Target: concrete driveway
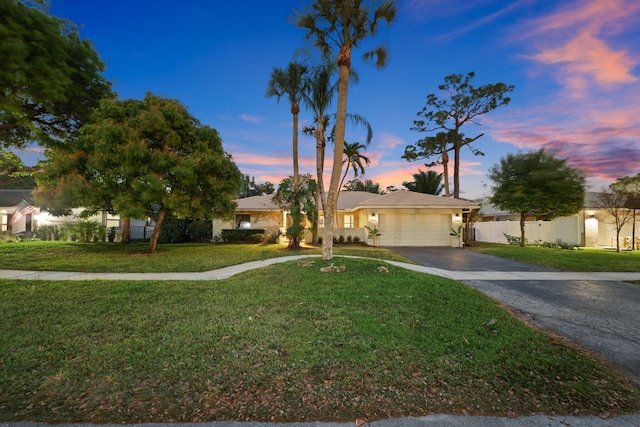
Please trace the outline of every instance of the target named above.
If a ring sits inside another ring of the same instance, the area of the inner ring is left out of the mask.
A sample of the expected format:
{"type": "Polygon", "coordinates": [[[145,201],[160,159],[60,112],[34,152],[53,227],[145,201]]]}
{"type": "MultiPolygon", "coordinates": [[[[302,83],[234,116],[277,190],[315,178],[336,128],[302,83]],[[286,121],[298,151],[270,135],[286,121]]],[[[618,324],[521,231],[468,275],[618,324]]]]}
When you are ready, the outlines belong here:
{"type": "Polygon", "coordinates": [[[636,383],[640,385],[640,286],[618,281],[590,280],[561,280],[563,273],[559,271],[461,249],[441,247],[399,247],[389,249],[424,266],[451,271],[480,272],[557,272],[559,276],[552,281],[536,279],[532,273],[532,280],[493,280],[486,273],[478,276],[483,280],[465,279],[461,281],[514,309],[534,325],[563,336],[599,354],[624,370],[636,383]]]}

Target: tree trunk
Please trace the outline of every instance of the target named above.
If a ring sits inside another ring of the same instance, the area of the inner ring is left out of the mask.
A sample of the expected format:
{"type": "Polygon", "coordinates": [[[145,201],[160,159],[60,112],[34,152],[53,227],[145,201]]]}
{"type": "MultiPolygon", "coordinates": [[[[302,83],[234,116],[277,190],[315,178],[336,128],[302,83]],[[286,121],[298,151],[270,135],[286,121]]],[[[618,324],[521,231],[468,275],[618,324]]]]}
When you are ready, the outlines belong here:
{"type": "Polygon", "coordinates": [[[122,219],[121,244],[128,244],[131,242],[130,233],[131,233],[130,218],[126,217],[122,219]]]}
{"type": "Polygon", "coordinates": [[[337,204],[339,193],[339,186],[342,169],[342,162],[344,151],[344,140],[346,125],[347,105],[348,85],[350,66],[350,47],[346,45],[341,47],[338,57],[339,74],[338,91],[338,101],[336,119],[336,130],[332,172],[325,213],[325,223],[322,252],[322,260],[331,260],[332,256],[334,227],[334,214],[337,209],[337,204]]]}
{"type": "MultiPolygon", "coordinates": [[[[323,122],[324,124],[324,117],[320,115],[317,119],[317,126],[315,131],[316,143],[316,169],[317,179],[316,202],[316,208],[318,212],[318,219],[320,210],[322,209],[324,214],[325,210],[326,200],[323,177],[324,171],[324,161],[326,141],[325,140],[323,122]]],[[[317,243],[319,231],[319,218],[316,222],[315,227],[314,243],[317,243]]]]}
{"type": "Polygon", "coordinates": [[[158,216],[155,220],[155,226],[154,230],[150,239],[149,250],[150,253],[156,252],[157,242],[160,231],[166,217],[166,210],[164,207],[159,210],[158,216]]]}
{"type": "Polygon", "coordinates": [[[299,185],[299,175],[298,152],[298,120],[299,108],[298,104],[292,104],[291,110],[293,117],[293,133],[292,137],[293,153],[293,165],[294,187],[294,192],[298,193],[299,185]]]}
{"type": "Polygon", "coordinates": [[[525,240],[526,242],[525,235],[525,223],[526,213],[522,212],[520,217],[520,221],[521,239],[520,246],[523,247],[525,247],[525,240]]]}
{"type": "Polygon", "coordinates": [[[459,198],[460,192],[459,178],[460,160],[460,153],[461,149],[460,145],[457,141],[454,145],[454,187],[453,198],[459,198]]]}
{"type": "Polygon", "coordinates": [[[448,168],[449,158],[448,154],[445,150],[442,155],[443,169],[444,181],[445,191],[445,195],[446,197],[450,197],[449,179],[449,170],[448,168]]]}

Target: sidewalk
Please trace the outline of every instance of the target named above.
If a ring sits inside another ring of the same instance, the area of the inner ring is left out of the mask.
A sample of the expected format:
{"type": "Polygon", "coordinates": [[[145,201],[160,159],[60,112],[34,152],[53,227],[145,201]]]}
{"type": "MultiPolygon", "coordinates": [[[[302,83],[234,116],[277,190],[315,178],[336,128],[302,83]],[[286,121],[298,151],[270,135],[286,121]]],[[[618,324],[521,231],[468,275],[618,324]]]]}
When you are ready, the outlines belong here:
{"type": "MultiPolygon", "coordinates": [[[[319,255],[295,255],[256,261],[222,268],[204,272],[143,273],[93,273],[48,271],[0,270],[0,279],[33,280],[71,280],[75,281],[92,280],[161,280],[184,281],[218,280],[225,279],[246,271],[285,262],[314,257],[319,257],[319,255]]],[[[640,281],[640,272],[600,272],[510,271],[454,271],[394,261],[380,260],[381,263],[386,263],[414,271],[448,278],[459,281],[470,280],[517,280],[566,281],[576,280],[593,281],[640,281]]]]}

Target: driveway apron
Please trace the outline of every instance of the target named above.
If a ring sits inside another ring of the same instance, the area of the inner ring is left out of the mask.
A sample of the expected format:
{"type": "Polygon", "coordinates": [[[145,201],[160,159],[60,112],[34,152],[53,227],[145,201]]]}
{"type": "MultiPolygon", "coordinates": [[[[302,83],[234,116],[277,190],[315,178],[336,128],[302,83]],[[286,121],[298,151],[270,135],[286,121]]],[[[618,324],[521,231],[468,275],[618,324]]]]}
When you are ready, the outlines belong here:
{"type": "MultiPolygon", "coordinates": [[[[624,370],[635,383],[640,384],[640,286],[623,282],[590,280],[545,281],[533,280],[463,280],[462,282],[511,307],[536,326],[565,337],[602,356],[624,370]]],[[[557,272],[561,275],[559,271],[457,248],[436,247],[398,247],[389,249],[424,266],[453,271],[480,271],[557,272]]]]}

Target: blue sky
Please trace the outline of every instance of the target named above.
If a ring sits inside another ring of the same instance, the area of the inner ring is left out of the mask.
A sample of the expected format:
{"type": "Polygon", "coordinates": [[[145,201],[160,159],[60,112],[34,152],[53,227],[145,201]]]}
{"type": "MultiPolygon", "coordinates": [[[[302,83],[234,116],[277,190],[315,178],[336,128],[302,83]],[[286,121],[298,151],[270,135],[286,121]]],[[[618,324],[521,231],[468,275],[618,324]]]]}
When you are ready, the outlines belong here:
{"type": "MultiPolygon", "coordinates": [[[[592,190],[598,190],[618,177],[640,173],[640,0],[480,0],[457,2],[446,0],[397,0],[398,17],[391,27],[383,27],[375,41],[389,50],[388,66],[381,70],[355,59],[353,64],[360,76],[360,82],[350,87],[348,110],[365,116],[372,125],[375,138],[365,153],[372,161],[363,178],[398,187],[420,169],[426,170],[422,160],[411,164],[400,158],[406,147],[424,136],[410,130],[417,113],[423,108],[428,94],[436,93],[446,74],[476,72],[475,85],[502,82],[515,85],[511,103],[481,118],[482,127],[462,129],[467,136],[485,133],[473,146],[487,154],[481,158],[464,149],[461,164],[461,198],[478,198],[491,193],[486,173],[505,154],[547,147],[585,172],[592,190]]],[[[106,74],[121,99],[142,98],[146,92],[180,100],[198,120],[219,130],[225,147],[243,173],[277,184],[281,178],[292,173],[291,152],[291,113],[286,101],[264,97],[271,71],[299,58],[295,53],[309,46],[302,30],[289,23],[294,9],[302,10],[311,0],[295,0],[226,2],[209,0],[90,0],[51,0],[50,13],[76,22],[83,38],[89,38],[107,65],[106,74]]],[[[314,142],[310,137],[300,136],[301,172],[315,172],[314,142]]],[[[346,140],[364,142],[363,129],[349,129],[346,140]]],[[[303,110],[300,115],[301,124],[311,123],[311,114],[303,110]]],[[[23,153],[26,162],[34,163],[34,153],[23,153]]],[[[362,49],[353,53],[359,59],[362,49]]]]}

